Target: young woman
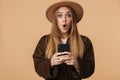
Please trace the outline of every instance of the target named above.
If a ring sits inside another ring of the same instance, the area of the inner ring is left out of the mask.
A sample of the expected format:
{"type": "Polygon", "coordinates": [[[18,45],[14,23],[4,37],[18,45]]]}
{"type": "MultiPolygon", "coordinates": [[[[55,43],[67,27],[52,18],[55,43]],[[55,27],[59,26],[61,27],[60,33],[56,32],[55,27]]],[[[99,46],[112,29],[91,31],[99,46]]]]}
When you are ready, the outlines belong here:
{"type": "Polygon", "coordinates": [[[77,24],[81,19],[83,15],[83,9],[80,4],[70,1],[61,1],[63,2],[59,2],[52,5],[47,9],[46,15],[48,19],[52,24],[52,28],[50,34],[46,35],[43,36],[38,43],[34,53],[33,56],[34,63],[35,69],[38,75],[42,77],[46,80],[81,80],[82,78],[86,78],[90,76],[94,73],[95,62],[94,61],[94,54],[93,47],[91,42],[86,36],[80,35],[77,28],[77,24]],[[61,48],[60,50],[58,49],[61,48]],[[61,43],[61,47],[60,45],[61,43]]]}

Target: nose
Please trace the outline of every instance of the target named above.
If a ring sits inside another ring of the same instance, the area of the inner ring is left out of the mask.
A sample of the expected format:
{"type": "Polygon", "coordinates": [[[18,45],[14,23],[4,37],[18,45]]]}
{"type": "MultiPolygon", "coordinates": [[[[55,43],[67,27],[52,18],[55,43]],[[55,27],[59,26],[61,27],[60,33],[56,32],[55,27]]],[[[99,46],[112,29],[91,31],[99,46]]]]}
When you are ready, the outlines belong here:
{"type": "Polygon", "coordinates": [[[63,17],[63,22],[66,22],[66,17],[63,17]]]}

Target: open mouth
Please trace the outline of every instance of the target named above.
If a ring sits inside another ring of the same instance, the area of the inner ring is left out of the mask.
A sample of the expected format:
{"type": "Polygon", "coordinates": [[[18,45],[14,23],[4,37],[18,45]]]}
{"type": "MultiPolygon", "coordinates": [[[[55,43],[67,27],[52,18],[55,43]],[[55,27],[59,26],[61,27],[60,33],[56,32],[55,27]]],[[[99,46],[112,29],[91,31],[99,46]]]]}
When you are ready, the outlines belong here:
{"type": "Polygon", "coordinates": [[[63,27],[66,27],[68,25],[64,24],[63,27]]]}

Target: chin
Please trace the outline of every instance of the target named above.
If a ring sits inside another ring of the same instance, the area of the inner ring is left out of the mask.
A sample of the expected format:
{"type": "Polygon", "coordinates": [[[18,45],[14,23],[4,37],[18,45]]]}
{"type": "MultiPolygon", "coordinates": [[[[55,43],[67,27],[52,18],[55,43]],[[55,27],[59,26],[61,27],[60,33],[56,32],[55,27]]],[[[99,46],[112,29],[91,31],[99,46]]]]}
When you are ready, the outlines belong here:
{"type": "Polygon", "coordinates": [[[62,31],[62,33],[67,33],[67,31],[62,31]]]}

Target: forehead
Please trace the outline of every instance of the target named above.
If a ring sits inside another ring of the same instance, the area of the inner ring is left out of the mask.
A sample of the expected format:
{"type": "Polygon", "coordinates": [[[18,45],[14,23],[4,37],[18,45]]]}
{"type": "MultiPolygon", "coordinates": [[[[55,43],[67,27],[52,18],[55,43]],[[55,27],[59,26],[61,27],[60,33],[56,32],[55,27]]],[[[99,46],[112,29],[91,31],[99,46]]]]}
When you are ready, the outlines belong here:
{"type": "Polygon", "coordinates": [[[69,7],[63,6],[64,7],[59,7],[57,11],[58,12],[71,12],[69,7]]]}

